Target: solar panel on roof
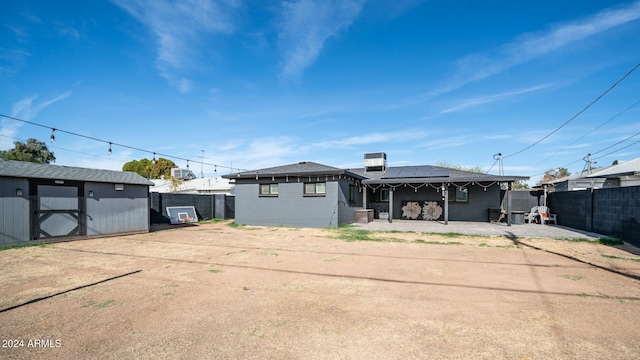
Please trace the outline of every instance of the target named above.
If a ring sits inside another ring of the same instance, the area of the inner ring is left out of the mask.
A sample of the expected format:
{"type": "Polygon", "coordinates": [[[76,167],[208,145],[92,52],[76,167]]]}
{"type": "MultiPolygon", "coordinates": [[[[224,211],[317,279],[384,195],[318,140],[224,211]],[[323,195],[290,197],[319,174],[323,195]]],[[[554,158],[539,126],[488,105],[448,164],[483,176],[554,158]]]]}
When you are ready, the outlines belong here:
{"type": "Polygon", "coordinates": [[[449,170],[445,169],[441,169],[430,166],[406,166],[404,167],[399,167],[389,168],[385,174],[382,178],[388,179],[393,178],[416,178],[441,177],[449,177],[449,170]]]}
{"type": "Polygon", "coordinates": [[[382,178],[396,178],[400,177],[399,175],[401,172],[403,168],[388,168],[386,171],[386,172],[382,178]]]}

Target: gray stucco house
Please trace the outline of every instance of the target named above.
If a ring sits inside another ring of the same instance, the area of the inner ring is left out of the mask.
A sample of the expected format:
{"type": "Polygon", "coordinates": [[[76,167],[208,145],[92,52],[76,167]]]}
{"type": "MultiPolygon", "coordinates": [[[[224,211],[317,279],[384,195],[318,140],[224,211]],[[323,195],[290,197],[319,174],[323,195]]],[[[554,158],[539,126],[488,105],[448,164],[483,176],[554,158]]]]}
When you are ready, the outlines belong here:
{"type": "Polygon", "coordinates": [[[354,222],[355,210],[362,208],[361,181],[366,177],[349,171],[312,162],[301,162],[293,164],[226,175],[222,177],[235,180],[235,221],[239,224],[271,226],[281,225],[303,227],[334,227],[354,222]]]}
{"type": "Polygon", "coordinates": [[[53,240],[61,238],[80,238],[105,235],[141,232],[149,232],[149,187],[154,184],[135,173],[62,166],[25,162],[0,160],[0,245],[20,243],[35,240],[53,240]]]}
{"type": "Polygon", "coordinates": [[[306,162],[226,175],[222,177],[235,180],[236,197],[235,210],[237,223],[249,225],[280,225],[310,227],[333,227],[355,222],[357,210],[373,209],[375,218],[420,220],[459,221],[489,221],[493,211],[497,220],[501,213],[510,211],[509,191],[514,181],[530,179],[522,176],[502,176],[463,171],[430,165],[418,166],[387,167],[385,153],[375,153],[376,159],[367,159],[371,154],[365,155],[365,167],[356,169],[342,169],[311,162],[306,162]]]}

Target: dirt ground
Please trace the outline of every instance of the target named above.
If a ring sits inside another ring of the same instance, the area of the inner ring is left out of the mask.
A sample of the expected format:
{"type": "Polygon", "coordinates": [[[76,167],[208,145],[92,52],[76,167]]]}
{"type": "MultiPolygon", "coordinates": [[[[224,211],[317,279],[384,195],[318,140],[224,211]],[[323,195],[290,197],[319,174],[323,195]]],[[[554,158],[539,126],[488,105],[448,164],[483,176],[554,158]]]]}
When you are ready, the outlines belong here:
{"type": "Polygon", "coordinates": [[[637,359],[640,353],[640,258],[636,248],[546,239],[528,239],[497,237],[452,237],[400,232],[352,235],[356,241],[346,241],[348,230],[246,227],[233,227],[224,222],[157,231],[152,233],[84,240],[0,251],[0,358],[120,359],[241,358],[407,359],[412,358],[483,359],[637,359]]]}

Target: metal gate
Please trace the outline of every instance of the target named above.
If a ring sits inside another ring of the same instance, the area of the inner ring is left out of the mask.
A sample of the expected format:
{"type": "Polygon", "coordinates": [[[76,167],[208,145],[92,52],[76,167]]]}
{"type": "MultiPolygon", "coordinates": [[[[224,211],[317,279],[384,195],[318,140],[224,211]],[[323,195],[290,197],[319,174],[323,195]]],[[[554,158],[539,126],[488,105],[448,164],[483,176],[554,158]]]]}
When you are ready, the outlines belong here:
{"type": "Polygon", "coordinates": [[[73,182],[51,181],[42,181],[30,183],[30,190],[33,201],[32,204],[33,209],[32,226],[32,239],[36,240],[40,239],[60,237],[68,237],[85,235],[84,226],[82,199],[83,187],[82,183],[73,182]]]}

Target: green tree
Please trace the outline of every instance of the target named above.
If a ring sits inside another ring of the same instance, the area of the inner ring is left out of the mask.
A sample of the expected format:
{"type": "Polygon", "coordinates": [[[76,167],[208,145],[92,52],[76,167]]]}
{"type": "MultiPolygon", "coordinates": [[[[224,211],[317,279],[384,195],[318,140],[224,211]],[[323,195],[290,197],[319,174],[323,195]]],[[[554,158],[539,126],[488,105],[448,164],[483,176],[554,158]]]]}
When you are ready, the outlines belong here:
{"type": "Polygon", "coordinates": [[[479,173],[485,173],[485,172],[480,166],[468,167],[463,166],[459,165],[455,165],[445,161],[440,161],[436,163],[437,166],[454,169],[464,171],[479,173]]]}
{"type": "Polygon", "coordinates": [[[528,190],[530,189],[529,184],[526,183],[519,180],[515,180],[513,184],[513,189],[516,190],[528,190]]]}
{"type": "Polygon", "coordinates": [[[172,161],[164,158],[160,158],[154,163],[153,161],[146,158],[139,160],[133,160],[124,164],[122,168],[123,171],[127,171],[134,172],[146,178],[159,178],[162,176],[169,178],[171,174],[170,169],[177,166],[172,161]]]}
{"type": "Polygon", "coordinates": [[[177,167],[173,161],[163,158],[159,158],[153,166],[152,175],[153,178],[160,178],[163,176],[168,179],[171,175],[171,169],[177,167]]]}
{"type": "Polygon", "coordinates": [[[13,149],[0,151],[0,158],[6,160],[13,160],[48,164],[56,159],[53,152],[50,152],[45,143],[33,138],[29,138],[25,144],[19,141],[14,142],[15,147],[13,149]]]}

